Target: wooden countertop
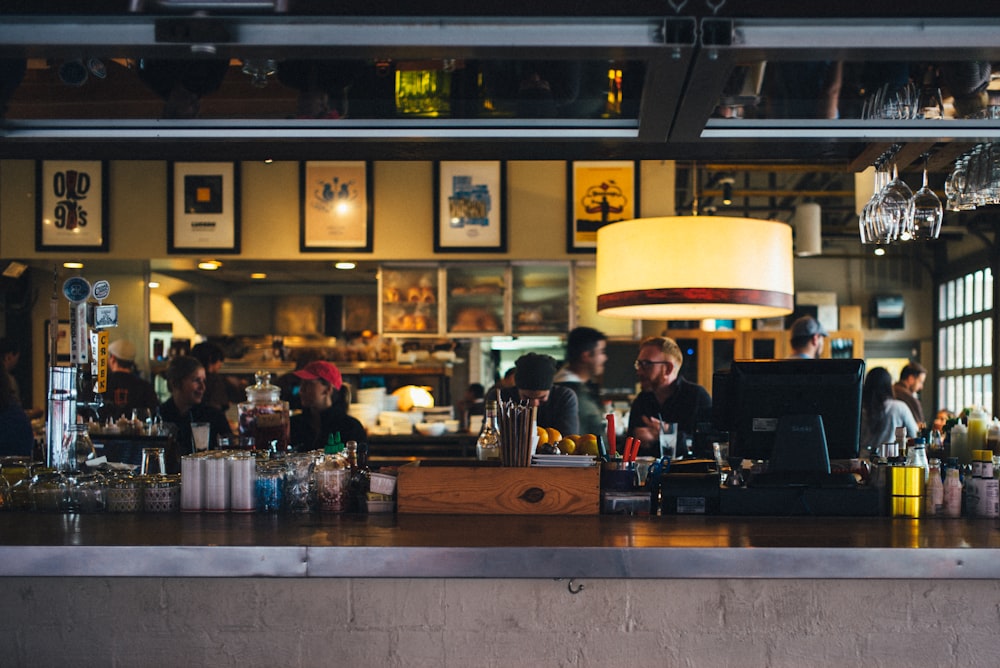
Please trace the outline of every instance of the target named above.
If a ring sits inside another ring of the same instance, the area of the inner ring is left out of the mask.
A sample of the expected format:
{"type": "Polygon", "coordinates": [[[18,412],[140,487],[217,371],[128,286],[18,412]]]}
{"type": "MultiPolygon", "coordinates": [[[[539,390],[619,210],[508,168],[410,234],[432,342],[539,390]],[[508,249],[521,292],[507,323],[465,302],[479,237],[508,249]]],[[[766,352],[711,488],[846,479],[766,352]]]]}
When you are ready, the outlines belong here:
{"type": "Polygon", "coordinates": [[[962,520],[867,518],[792,518],[696,516],[629,517],[623,516],[510,516],[418,515],[122,514],[68,515],[19,512],[0,513],[0,576],[312,577],[669,578],[919,578],[1000,579],[1000,534],[995,520],[962,520]]]}

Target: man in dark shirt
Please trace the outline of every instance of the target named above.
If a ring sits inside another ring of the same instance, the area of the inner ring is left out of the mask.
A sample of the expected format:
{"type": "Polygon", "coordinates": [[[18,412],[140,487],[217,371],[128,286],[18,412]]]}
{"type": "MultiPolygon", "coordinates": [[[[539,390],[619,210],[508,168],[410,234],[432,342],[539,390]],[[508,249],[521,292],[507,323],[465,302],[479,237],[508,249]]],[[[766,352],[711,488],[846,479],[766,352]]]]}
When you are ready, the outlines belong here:
{"type": "Polygon", "coordinates": [[[590,327],[578,327],[570,331],[567,339],[566,364],[555,376],[554,383],[572,390],[576,394],[578,401],[581,434],[605,434],[605,413],[602,409],[600,401],[600,389],[595,380],[603,374],[607,358],[606,345],[606,336],[598,330],[590,327]]]}
{"type": "Polygon", "coordinates": [[[679,375],[683,360],[683,354],[674,340],[666,337],[649,337],[641,342],[635,366],[642,390],[631,405],[627,434],[641,440],[640,454],[660,456],[660,435],[669,423],[677,423],[679,432],[677,436],[679,449],[685,438],[693,438],[697,423],[711,420],[712,400],[707,391],[699,385],[689,382],[679,375]]]}
{"type": "Polygon", "coordinates": [[[536,421],[538,426],[557,429],[563,436],[579,433],[579,417],[577,397],[573,391],[565,387],[553,384],[556,368],[555,361],[551,356],[532,353],[528,353],[518,358],[515,364],[515,387],[501,389],[501,398],[507,402],[524,402],[537,407],[536,421]]]}
{"type": "Polygon", "coordinates": [[[926,422],[918,396],[923,387],[926,377],[926,369],[918,363],[911,361],[901,369],[899,381],[892,386],[894,398],[903,402],[908,406],[919,428],[925,428],[926,422]]]}
{"type": "Polygon", "coordinates": [[[154,412],[159,403],[153,385],[136,375],[134,362],[136,353],[136,346],[128,340],[118,339],[108,346],[109,357],[108,366],[109,372],[106,391],[103,398],[105,408],[101,412],[113,418],[124,416],[131,419],[132,409],[148,409],[154,412]]]}

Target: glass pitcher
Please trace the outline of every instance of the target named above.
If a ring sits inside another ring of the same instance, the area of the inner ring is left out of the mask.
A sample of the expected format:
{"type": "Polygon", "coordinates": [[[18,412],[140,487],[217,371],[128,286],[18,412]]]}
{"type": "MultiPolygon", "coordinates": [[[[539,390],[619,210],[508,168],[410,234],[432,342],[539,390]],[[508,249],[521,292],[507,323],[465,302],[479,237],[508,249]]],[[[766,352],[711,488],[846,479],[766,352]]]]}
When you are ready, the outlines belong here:
{"type": "Polygon", "coordinates": [[[280,388],[270,383],[270,373],[258,370],[255,374],[255,384],[246,389],[247,401],[238,404],[240,443],[249,443],[252,437],[255,447],[283,453],[288,448],[290,437],[290,418],[289,403],[280,399],[280,388]]]}

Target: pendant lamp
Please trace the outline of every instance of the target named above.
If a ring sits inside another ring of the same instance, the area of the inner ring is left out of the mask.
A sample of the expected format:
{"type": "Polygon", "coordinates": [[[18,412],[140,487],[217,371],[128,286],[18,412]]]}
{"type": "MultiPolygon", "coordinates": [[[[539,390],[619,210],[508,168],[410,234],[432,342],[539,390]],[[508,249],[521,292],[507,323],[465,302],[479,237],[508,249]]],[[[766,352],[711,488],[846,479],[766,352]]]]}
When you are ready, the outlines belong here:
{"type": "Polygon", "coordinates": [[[792,227],[783,222],[744,218],[713,216],[675,216],[646,218],[617,222],[600,228],[597,234],[596,283],[598,313],[606,316],[637,319],[664,320],[766,318],[790,314],[794,306],[792,227]]]}

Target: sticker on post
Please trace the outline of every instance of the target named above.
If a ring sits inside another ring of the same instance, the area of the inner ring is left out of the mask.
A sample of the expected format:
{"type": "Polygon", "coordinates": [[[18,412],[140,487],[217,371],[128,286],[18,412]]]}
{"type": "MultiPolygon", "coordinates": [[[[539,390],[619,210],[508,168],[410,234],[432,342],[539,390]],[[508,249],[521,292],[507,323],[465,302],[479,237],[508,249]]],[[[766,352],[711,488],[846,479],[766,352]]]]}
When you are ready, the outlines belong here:
{"type": "Polygon", "coordinates": [[[118,326],[118,305],[113,304],[107,305],[93,305],[93,326],[97,329],[104,329],[118,326]]]}
{"type": "Polygon", "coordinates": [[[81,277],[73,277],[68,279],[64,282],[63,289],[64,296],[72,303],[80,303],[85,301],[90,297],[91,291],[91,285],[87,280],[81,277]]]}
{"type": "Polygon", "coordinates": [[[104,280],[101,280],[94,283],[92,293],[93,298],[101,302],[106,299],[107,299],[110,293],[110,285],[108,281],[104,280]]]}

